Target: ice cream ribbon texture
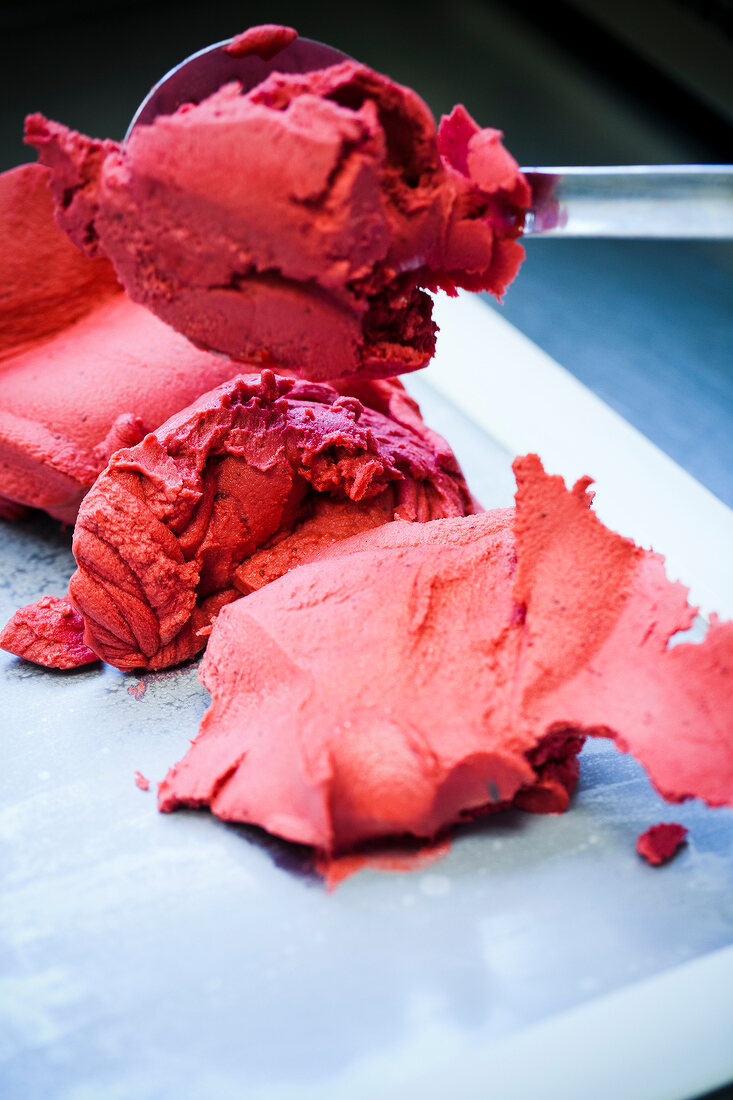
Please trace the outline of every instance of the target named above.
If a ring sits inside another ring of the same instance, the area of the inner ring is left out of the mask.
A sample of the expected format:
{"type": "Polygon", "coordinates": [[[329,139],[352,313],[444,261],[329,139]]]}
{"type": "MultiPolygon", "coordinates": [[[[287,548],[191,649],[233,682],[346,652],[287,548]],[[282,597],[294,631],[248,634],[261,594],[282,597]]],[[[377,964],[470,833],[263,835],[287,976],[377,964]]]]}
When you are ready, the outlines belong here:
{"type": "MultiPolygon", "coordinates": [[[[82,630],[76,640],[116,667],[160,669],[191,657],[204,647],[210,625],[220,608],[293,567],[317,549],[364,529],[398,519],[421,521],[470,513],[476,507],[446,441],[423,425],[417,407],[397,381],[355,382],[351,396],[323,383],[294,382],[265,371],[260,375],[239,376],[205,395],[134,447],[117,450],[81,506],[72,544],[78,567],[68,587],[82,630]]],[[[14,617],[0,637],[0,644],[9,651],[47,665],[57,661],[58,647],[43,651],[44,630],[32,639],[33,604],[14,617]]]]}
{"type": "Polygon", "coordinates": [[[56,225],[48,183],[49,171],[38,164],[22,166],[0,175],[0,234],[5,245],[0,249],[0,517],[13,518],[25,505],[42,509],[61,521],[73,522],[82,498],[115,449],[133,444],[189,402],[236,372],[236,367],[226,358],[200,351],[124,294],[107,259],[85,257],[56,225]]]}
{"type": "MultiPolygon", "coordinates": [[[[207,99],[135,128],[125,144],[91,139],[36,114],[27,119],[26,138],[50,170],[58,222],[89,256],[108,256],[128,294],[201,347],[319,381],[358,375],[380,378],[418,369],[433,357],[436,331],[427,290],[464,288],[502,295],[525,255],[517,240],[531,193],[496,129],[480,128],[460,105],[437,126],[427,106],[414,92],[353,61],[301,75],[275,73],[244,95],[238,83],[225,85],[207,99]]],[[[260,52],[279,29],[251,38],[260,52]]]]}
{"type": "Polygon", "coordinates": [[[733,804],[733,717],[730,706],[733,624],[712,621],[703,643],[667,643],[694,618],[682,585],[668,581],[660,557],[607,530],[591,510],[587,478],[568,491],[560,478],[546,475],[535,455],[516,460],[516,508],[426,523],[385,525],[319,551],[313,560],[222,611],[213,628],[200,673],[214,700],[186,757],[172,768],[158,789],[161,810],[204,805],[223,819],[254,824],[329,854],[389,835],[433,837],[452,823],[517,803],[533,810],[564,810],[577,773],[576,753],[586,735],[607,736],[640,759],[658,790],[672,802],[696,795],[712,805],[733,804]]]}

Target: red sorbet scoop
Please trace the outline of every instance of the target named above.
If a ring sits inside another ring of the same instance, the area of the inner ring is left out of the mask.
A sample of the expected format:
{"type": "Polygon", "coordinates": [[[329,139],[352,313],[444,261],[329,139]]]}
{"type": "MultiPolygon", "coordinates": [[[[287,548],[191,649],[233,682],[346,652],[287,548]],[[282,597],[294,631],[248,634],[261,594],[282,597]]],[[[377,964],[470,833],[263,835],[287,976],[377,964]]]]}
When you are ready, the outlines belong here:
{"type": "MultiPolygon", "coordinates": [[[[473,512],[474,504],[455,459],[446,442],[423,425],[417,407],[396,381],[356,383],[356,395],[344,395],[328,385],[287,380],[264,371],[262,376],[238,377],[201,398],[134,448],[118,450],[82,505],[72,543],[79,568],[70,582],[70,596],[81,617],[63,620],[70,648],[89,647],[99,656],[120,668],[162,668],[189,658],[204,647],[211,623],[222,606],[277,577],[318,550],[359,531],[399,519],[419,521],[473,512]]],[[[39,663],[73,665],[71,656],[48,644],[45,603],[41,601],[14,616],[0,638],[2,647],[39,663]]]]}
{"type": "Polygon", "coordinates": [[[667,647],[670,636],[692,619],[682,587],[666,580],[661,559],[606,529],[591,511],[586,478],[568,491],[560,479],[546,476],[536,456],[516,461],[516,509],[417,525],[391,524],[320,551],[316,559],[223,611],[215,624],[200,673],[214,700],[194,744],[159,787],[160,809],[206,805],[223,819],[248,822],[330,853],[371,839],[405,832],[429,838],[451,823],[513,802],[535,809],[563,809],[576,772],[574,756],[585,734],[608,736],[638,757],[663,795],[674,800],[697,794],[713,805],[733,804],[733,724],[728,683],[733,662],[733,624],[713,624],[703,644],[667,647]],[[543,800],[541,766],[549,766],[566,799],[543,800]]]}
{"type": "Polygon", "coordinates": [[[0,175],[0,373],[0,515],[11,516],[19,505],[41,508],[62,521],[73,523],[81,500],[116,448],[132,445],[191,400],[235,373],[235,365],[225,358],[200,351],[124,294],[107,259],[89,259],[72,244],[54,222],[47,169],[32,163],[0,175]]]}
{"type": "Polygon", "coordinates": [[[515,239],[530,197],[528,185],[494,129],[480,129],[460,106],[437,127],[429,109],[415,93],[357,63],[348,61],[306,74],[273,74],[243,96],[239,83],[228,84],[199,104],[187,104],[147,125],[137,125],[125,145],[88,139],[36,114],[27,119],[27,140],[51,169],[58,222],[89,255],[108,255],[128,293],[200,346],[318,380],[350,376],[385,377],[423,367],[434,353],[435,331],[427,289],[464,287],[502,295],[525,254],[515,239]]]}

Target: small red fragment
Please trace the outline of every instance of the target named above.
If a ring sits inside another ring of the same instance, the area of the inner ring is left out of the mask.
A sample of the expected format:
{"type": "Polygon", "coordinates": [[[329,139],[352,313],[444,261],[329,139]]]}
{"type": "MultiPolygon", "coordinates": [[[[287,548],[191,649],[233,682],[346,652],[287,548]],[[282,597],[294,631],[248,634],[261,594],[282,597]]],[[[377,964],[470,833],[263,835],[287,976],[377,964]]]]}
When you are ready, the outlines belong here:
{"type": "Polygon", "coordinates": [[[140,771],[135,771],[135,782],[137,786],[140,790],[145,791],[149,790],[150,782],[140,771]]]}
{"type": "Polygon", "coordinates": [[[46,595],[34,603],[18,610],[0,633],[0,648],[26,660],[51,668],[73,669],[98,660],[97,655],[84,644],[84,620],[67,599],[46,595]]]}
{"type": "Polygon", "coordinates": [[[140,699],[144,696],[146,689],[145,681],[141,679],[136,685],[128,686],[128,694],[136,698],[140,699]]]}
{"type": "Polygon", "coordinates": [[[636,845],[637,852],[651,865],[658,865],[668,862],[685,842],[688,832],[687,828],[675,823],[661,823],[651,827],[638,837],[636,845]]]}
{"type": "Polygon", "coordinates": [[[242,57],[254,54],[265,60],[269,60],[298,37],[298,33],[294,28],[272,24],[266,24],[252,27],[233,38],[228,44],[223,47],[224,51],[235,57],[242,57]]]}

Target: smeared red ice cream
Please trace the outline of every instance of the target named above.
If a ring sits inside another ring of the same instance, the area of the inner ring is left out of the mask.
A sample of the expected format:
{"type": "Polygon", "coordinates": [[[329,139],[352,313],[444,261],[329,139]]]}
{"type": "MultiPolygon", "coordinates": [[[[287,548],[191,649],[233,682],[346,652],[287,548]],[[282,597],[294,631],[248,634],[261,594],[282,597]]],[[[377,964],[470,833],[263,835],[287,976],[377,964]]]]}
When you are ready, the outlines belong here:
{"type": "Polygon", "coordinates": [[[54,222],[47,170],[39,165],[25,165],[0,176],[0,231],[4,244],[0,251],[0,514],[12,519],[22,505],[44,509],[58,519],[73,523],[81,499],[116,448],[133,444],[177,410],[236,371],[232,362],[199,350],[124,295],[107,259],[90,259],[79,251],[54,222]]]}
{"type": "Polygon", "coordinates": [[[449,853],[451,846],[450,838],[444,837],[430,844],[405,841],[389,844],[380,844],[372,850],[363,850],[334,856],[318,853],[314,862],[314,869],[323,877],[328,891],[332,892],[346,879],[365,869],[398,873],[413,872],[424,870],[442,859],[449,853]]]}
{"type": "Polygon", "coordinates": [[[675,823],[661,823],[651,827],[638,837],[636,847],[638,853],[649,863],[653,865],[660,865],[669,861],[685,842],[688,832],[687,828],[675,823]]]}
{"type": "Polygon", "coordinates": [[[54,335],[121,290],[110,263],[103,258],[91,260],[75,247],[54,222],[48,182],[49,171],[36,164],[27,164],[0,174],[0,229],[3,245],[0,255],[0,360],[54,335]]]}
{"type": "Polygon", "coordinates": [[[221,607],[345,536],[395,520],[418,521],[473,512],[474,504],[453,455],[444,440],[423,425],[417,408],[397,381],[356,384],[361,400],[323,384],[291,381],[266,373],[239,377],[206,394],[136,446],[117,452],[82,504],[72,543],[78,566],[70,584],[70,597],[85,623],[84,640],[102,659],[121,668],[163,668],[191,657],[204,647],[210,626],[221,607]]]}
{"type": "Polygon", "coordinates": [[[460,106],[437,127],[427,107],[415,93],[353,61],[302,75],[274,74],[243,96],[238,84],[226,85],[208,99],[136,128],[125,145],[92,140],[34,114],[27,120],[27,139],[51,169],[59,222],[89,255],[107,254],[132,299],[141,302],[198,345],[319,380],[354,375],[384,377],[419,368],[429,361],[436,346],[430,299],[421,288],[488,290],[499,297],[516,273],[524,253],[516,241],[530,192],[513,158],[503,148],[499,131],[479,128],[460,106]]]}
{"type": "Polygon", "coordinates": [[[63,669],[72,669],[98,660],[98,656],[83,643],[84,623],[81,615],[73,608],[68,600],[52,596],[44,596],[33,604],[18,610],[0,633],[0,648],[22,658],[47,667],[63,669]]]}
{"type": "Polygon", "coordinates": [[[733,804],[733,742],[729,701],[733,624],[712,628],[702,645],[667,648],[668,638],[692,618],[680,586],[666,581],[660,559],[607,530],[590,511],[586,478],[569,491],[532,456],[516,461],[517,509],[418,525],[392,524],[320,550],[315,560],[223,611],[215,625],[200,672],[214,699],[191,750],[159,786],[160,809],[206,805],[224,819],[246,821],[328,853],[383,836],[406,833],[430,838],[452,822],[524,800],[533,809],[563,809],[577,773],[575,755],[585,734],[610,736],[636,753],[660,789],[670,794],[661,758],[668,753],[678,773],[672,796],[685,794],[733,804]],[[545,805],[542,793],[555,785],[565,798],[545,805]]]}
{"type": "Polygon", "coordinates": [[[669,638],[691,626],[696,611],[687,604],[687,588],[666,578],[662,556],[637,548],[631,540],[609,532],[589,509],[588,479],[581,480],[568,494],[560,477],[540,479],[521,465],[517,469],[517,538],[520,551],[515,596],[527,608],[523,659],[523,717],[530,729],[545,726],[561,715],[588,732],[613,737],[619,750],[631,752],[645,767],[659,792],[672,802],[696,795],[712,806],[733,805],[733,623],[720,623],[713,614],[704,644],[681,643],[669,648],[669,638]]]}

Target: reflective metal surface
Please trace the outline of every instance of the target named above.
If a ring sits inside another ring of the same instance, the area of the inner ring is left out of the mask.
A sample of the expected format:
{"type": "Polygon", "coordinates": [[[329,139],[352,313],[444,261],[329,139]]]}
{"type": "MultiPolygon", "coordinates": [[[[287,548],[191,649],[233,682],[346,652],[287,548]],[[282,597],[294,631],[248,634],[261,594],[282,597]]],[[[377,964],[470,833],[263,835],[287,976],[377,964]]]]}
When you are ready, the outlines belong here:
{"type": "Polygon", "coordinates": [[[533,201],[524,226],[525,236],[593,237],[682,240],[687,239],[733,240],[733,165],[636,165],[632,166],[524,168],[532,190],[533,201]]]}
{"type": "Polygon", "coordinates": [[[335,64],[347,59],[347,54],[325,44],[298,37],[282,49],[271,59],[265,59],[253,53],[240,57],[228,53],[225,48],[233,39],[226,39],[206,47],[185,58],[157,81],[137,108],[125,135],[127,141],[136,125],[152,123],[157,116],[171,114],[184,103],[197,103],[206,98],[227,82],[239,81],[245,92],[262,82],[273,71],[288,73],[305,73],[335,64]]]}

